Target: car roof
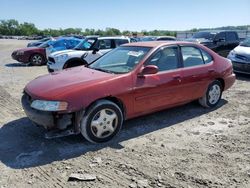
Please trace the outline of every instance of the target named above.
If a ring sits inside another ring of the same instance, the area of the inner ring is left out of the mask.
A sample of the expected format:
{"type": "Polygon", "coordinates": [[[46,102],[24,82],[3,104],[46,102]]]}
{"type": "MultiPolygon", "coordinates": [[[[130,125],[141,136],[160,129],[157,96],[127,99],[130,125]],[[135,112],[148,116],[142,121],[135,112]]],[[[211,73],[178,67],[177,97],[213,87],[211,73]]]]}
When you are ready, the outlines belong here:
{"type": "Polygon", "coordinates": [[[145,42],[141,42],[129,43],[121,45],[123,46],[131,46],[146,47],[155,47],[167,45],[181,45],[188,44],[197,45],[197,43],[188,42],[184,41],[147,41],[145,42]]]}

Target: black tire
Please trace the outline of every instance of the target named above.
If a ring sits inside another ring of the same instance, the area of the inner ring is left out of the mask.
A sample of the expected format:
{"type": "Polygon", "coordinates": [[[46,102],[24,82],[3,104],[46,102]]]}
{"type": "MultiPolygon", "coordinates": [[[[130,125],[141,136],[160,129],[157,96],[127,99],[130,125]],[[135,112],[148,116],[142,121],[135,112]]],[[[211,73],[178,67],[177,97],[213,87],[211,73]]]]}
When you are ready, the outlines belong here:
{"type": "Polygon", "coordinates": [[[35,66],[40,66],[44,64],[45,62],[43,55],[39,54],[33,54],[30,58],[30,63],[35,66]]]}
{"type": "Polygon", "coordinates": [[[209,85],[207,90],[204,96],[199,99],[199,103],[204,107],[208,108],[215,107],[220,101],[222,94],[222,85],[220,81],[216,80],[214,81],[210,84],[209,85]]]}
{"type": "Polygon", "coordinates": [[[95,103],[89,107],[89,109],[83,116],[81,123],[81,132],[84,137],[89,141],[93,143],[99,143],[106,142],[112,139],[121,129],[123,122],[123,115],[121,110],[118,105],[110,101],[106,100],[100,100],[95,103]]]}

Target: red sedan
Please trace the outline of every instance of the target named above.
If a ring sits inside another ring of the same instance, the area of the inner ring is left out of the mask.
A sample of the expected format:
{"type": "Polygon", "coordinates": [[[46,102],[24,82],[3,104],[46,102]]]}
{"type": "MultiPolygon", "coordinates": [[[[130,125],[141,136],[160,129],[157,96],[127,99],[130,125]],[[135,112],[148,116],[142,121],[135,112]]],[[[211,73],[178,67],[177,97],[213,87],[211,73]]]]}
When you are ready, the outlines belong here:
{"type": "Polygon", "coordinates": [[[82,66],[43,76],[40,77],[28,83],[24,90],[24,94],[22,98],[22,105],[28,117],[36,123],[41,125],[50,130],[46,136],[51,137],[82,133],[85,138],[91,142],[95,143],[108,141],[118,133],[122,126],[124,120],[147,114],[187,103],[191,101],[198,100],[203,107],[213,107],[217,105],[221,98],[222,92],[232,86],[235,81],[235,75],[233,74],[232,65],[230,61],[218,55],[209,49],[201,45],[187,42],[165,42],[155,41],[153,42],[143,42],[127,44],[113,50],[91,64],[87,67],[82,66]]]}

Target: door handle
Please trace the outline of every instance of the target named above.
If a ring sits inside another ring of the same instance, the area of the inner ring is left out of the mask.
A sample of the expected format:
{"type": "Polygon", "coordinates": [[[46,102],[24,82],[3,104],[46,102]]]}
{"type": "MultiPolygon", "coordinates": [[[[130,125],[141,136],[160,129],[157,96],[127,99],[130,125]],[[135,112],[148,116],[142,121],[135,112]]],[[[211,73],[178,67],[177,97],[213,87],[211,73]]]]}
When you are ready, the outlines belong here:
{"type": "Polygon", "coordinates": [[[213,69],[209,69],[208,72],[211,73],[215,72],[215,70],[213,69]]]}
{"type": "Polygon", "coordinates": [[[175,80],[179,80],[177,81],[181,82],[181,76],[179,75],[174,75],[173,78],[175,80]]]}

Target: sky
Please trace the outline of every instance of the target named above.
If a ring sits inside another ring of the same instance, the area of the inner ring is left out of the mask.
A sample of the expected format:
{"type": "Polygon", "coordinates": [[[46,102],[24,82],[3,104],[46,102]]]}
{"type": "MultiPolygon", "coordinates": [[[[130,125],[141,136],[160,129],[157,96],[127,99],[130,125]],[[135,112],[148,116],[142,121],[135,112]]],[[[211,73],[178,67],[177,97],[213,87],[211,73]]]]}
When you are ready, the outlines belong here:
{"type": "Polygon", "coordinates": [[[27,22],[34,23],[38,29],[50,28],[57,29],[61,28],[63,29],[71,27],[76,28],[83,28],[104,29],[108,27],[116,28],[122,30],[138,31],[145,30],[186,30],[194,28],[210,28],[222,26],[227,26],[250,25],[250,0],[94,0],[19,0],[0,0],[0,20],[5,19],[15,19],[21,22],[27,22]]]}

